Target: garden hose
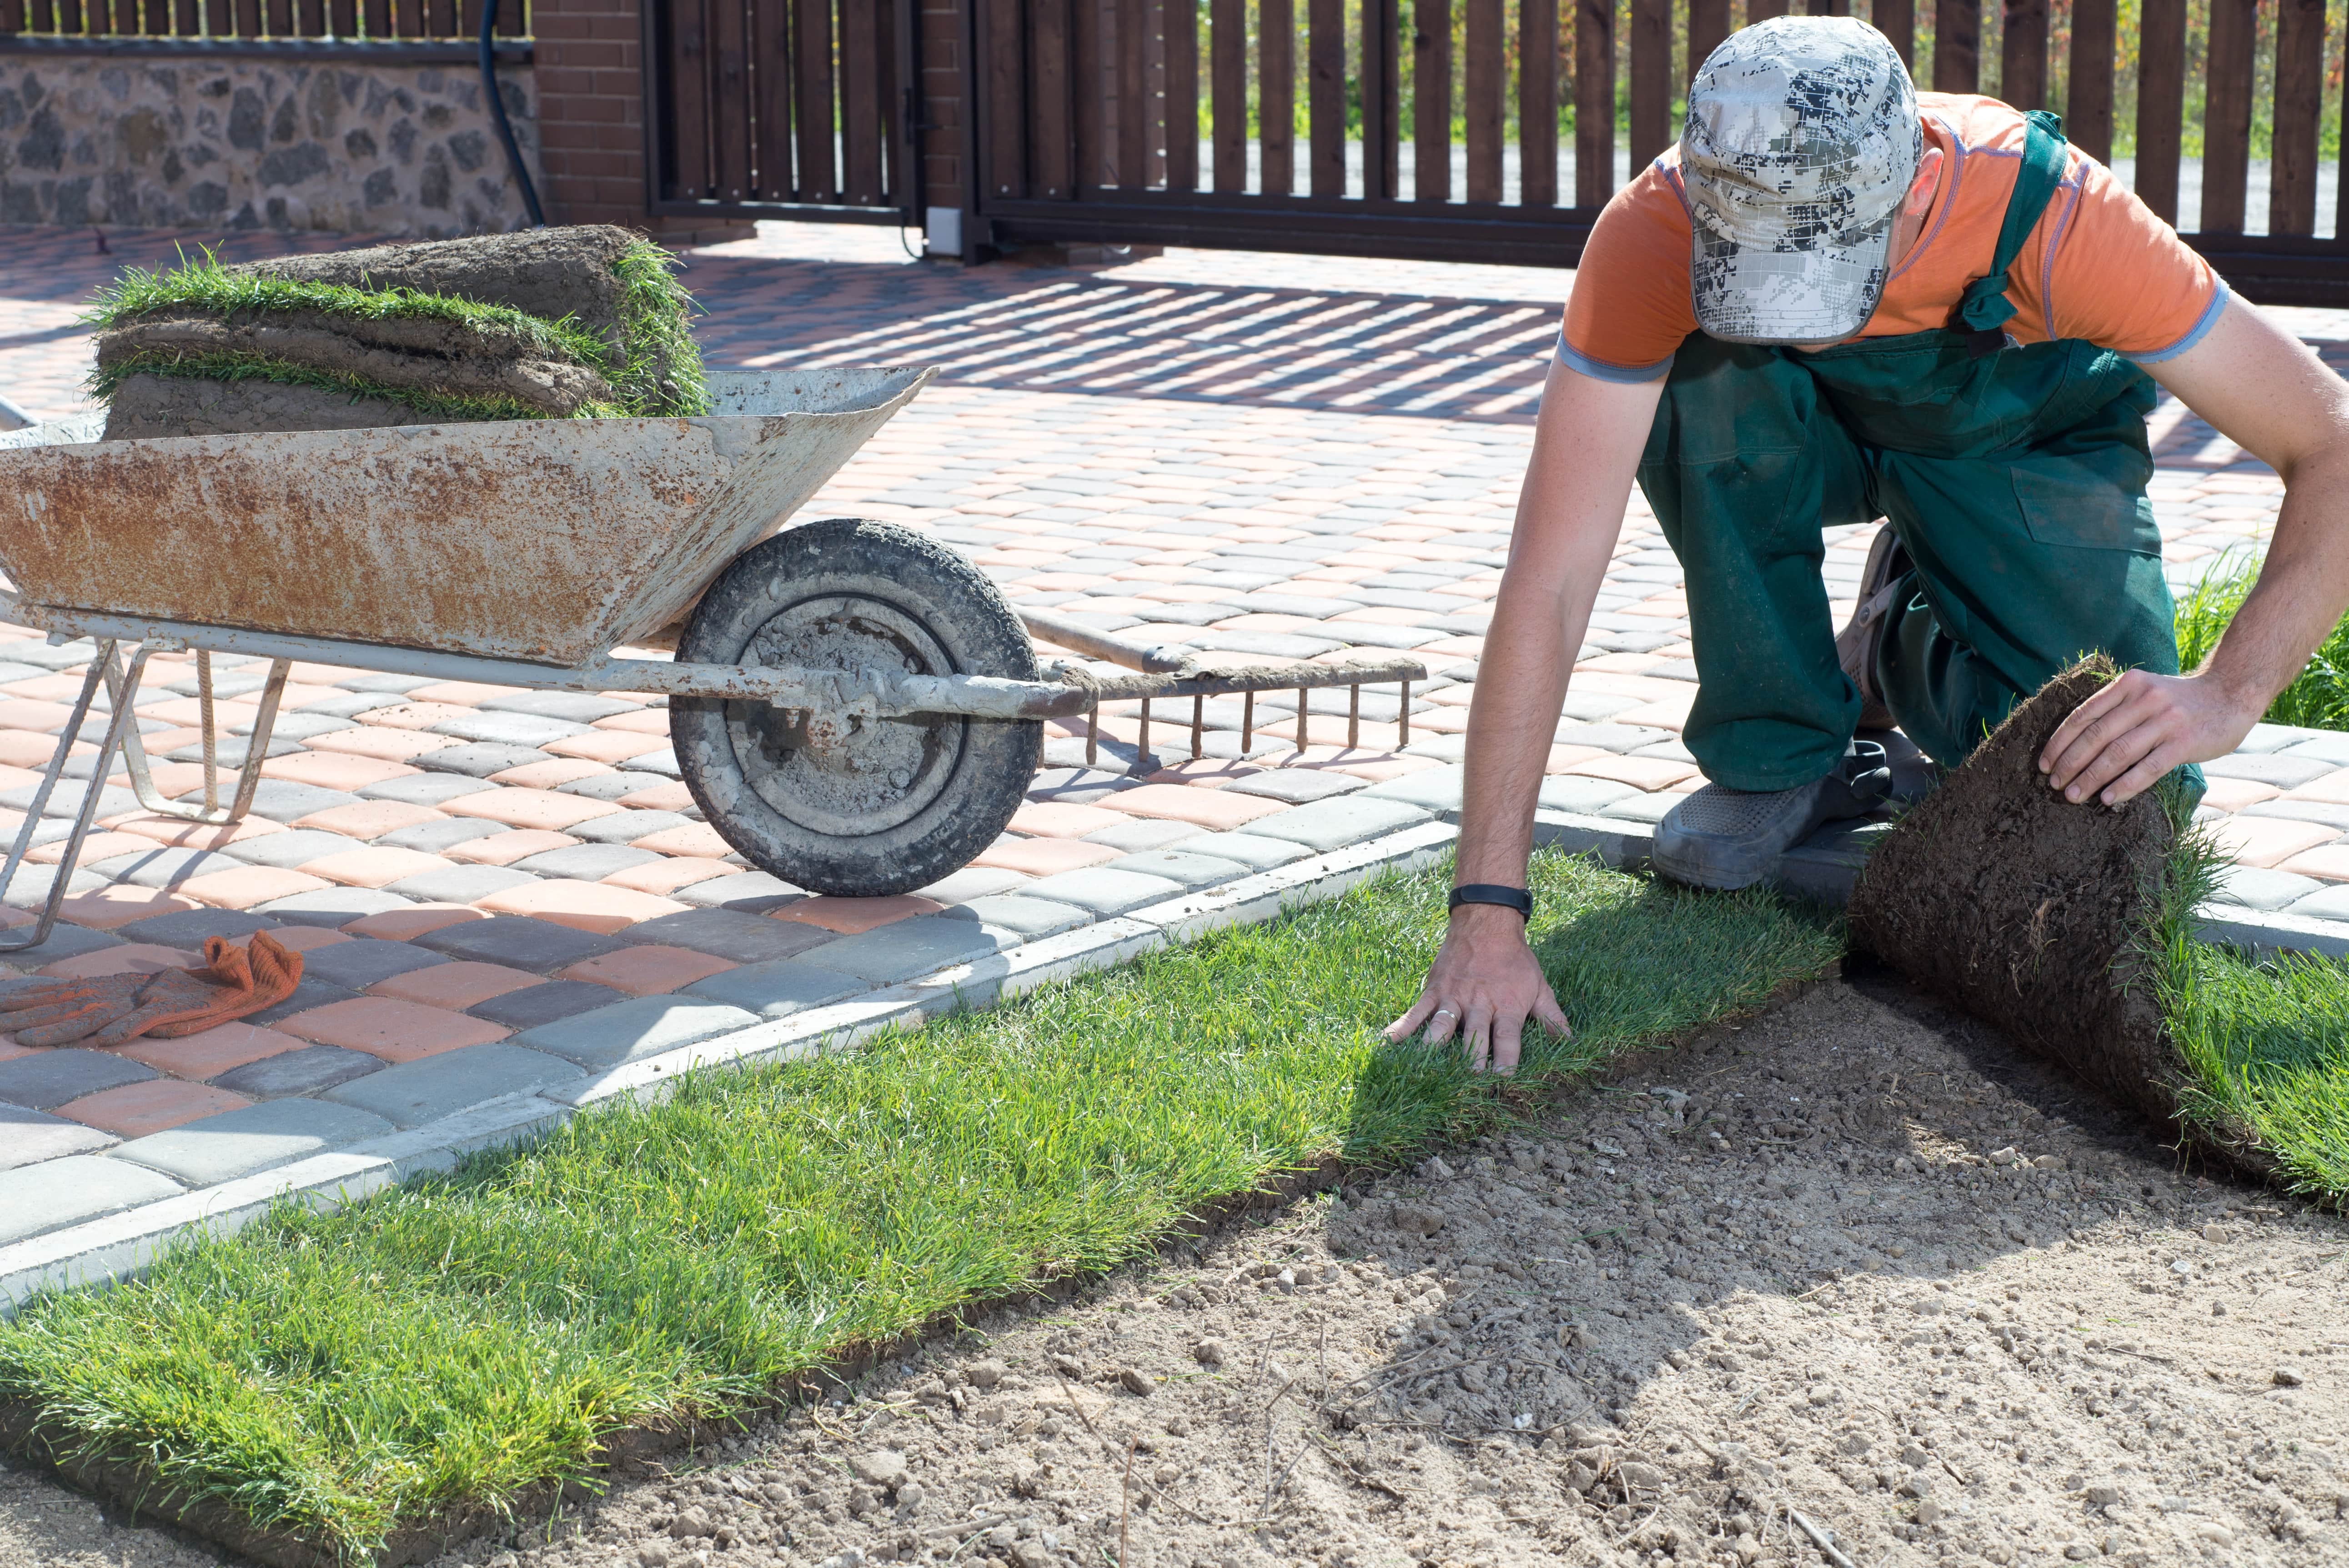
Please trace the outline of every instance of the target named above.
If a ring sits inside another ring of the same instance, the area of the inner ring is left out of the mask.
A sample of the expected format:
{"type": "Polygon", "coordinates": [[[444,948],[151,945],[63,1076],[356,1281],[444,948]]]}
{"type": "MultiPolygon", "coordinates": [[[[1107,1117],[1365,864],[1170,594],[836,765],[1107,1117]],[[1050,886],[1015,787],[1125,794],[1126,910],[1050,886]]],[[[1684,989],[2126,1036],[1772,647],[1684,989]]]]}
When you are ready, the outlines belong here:
{"type": "Polygon", "coordinates": [[[499,8],[498,0],[483,0],[479,37],[480,67],[486,100],[512,175],[519,188],[533,229],[547,226],[535,188],[524,166],[500,90],[495,73],[493,36],[499,8]]]}

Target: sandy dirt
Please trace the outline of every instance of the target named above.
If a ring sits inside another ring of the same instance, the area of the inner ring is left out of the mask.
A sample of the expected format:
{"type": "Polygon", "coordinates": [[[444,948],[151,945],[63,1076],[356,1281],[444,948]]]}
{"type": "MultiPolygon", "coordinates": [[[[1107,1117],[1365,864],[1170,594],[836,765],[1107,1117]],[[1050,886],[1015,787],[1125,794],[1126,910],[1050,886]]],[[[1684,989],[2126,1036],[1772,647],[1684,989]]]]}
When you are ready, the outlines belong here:
{"type": "MultiPolygon", "coordinates": [[[[1716,1563],[2349,1563],[2349,1225],[2270,1193],[2182,1171],[2135,1120],[1885,976],[1824,985],[1766,1018],[1559,1099],[1543,1126],[1242,1220],[1061,1302],[988,1313],[958,1336],[935,1338],[826,1403],[619,1486],[585,1517],[448,1553],[440,1568],[850,1568],[887,1560],[1018,1568],[1155,1567],[1716,1563]]],[[[109,1524],[96,1503],[23,1470],[0,1470],[0,1564],[130,1568],[219,1560],[211,1549],[155,1527],[109,1524]]]]}

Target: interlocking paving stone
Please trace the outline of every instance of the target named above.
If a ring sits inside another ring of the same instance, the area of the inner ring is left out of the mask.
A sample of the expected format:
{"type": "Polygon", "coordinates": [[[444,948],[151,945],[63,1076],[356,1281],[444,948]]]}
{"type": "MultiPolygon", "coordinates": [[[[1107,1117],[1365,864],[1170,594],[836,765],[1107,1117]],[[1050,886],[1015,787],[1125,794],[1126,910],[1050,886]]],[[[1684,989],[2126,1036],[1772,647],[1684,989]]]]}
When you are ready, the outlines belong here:
{"type": "Polygon", "coordinates": [[[634,756],[628,758],[628,766],[633,770],[657,774],[669,779],[681,778],[682,770],[677,760],[673,747],[664,746],[656,750],[634,756]]]}
{"type": "Polygon", "coordinates": [[[1118,823],[1083,835],[1082,841],[1131,854],[1163,848],[1200,835],[1205,830],[1191,822],[1169,820],[1136,820],[1118,823]]]}
{"type": "Polygon", "coordinates": [[[361,938],[316,948],[305,954],[305,976],[359,992],[396,975],[450,962],[444,954],[427,951],[409,943],[361,938]]]}
{"type": "Polygon", "coordinates": [[[362,788],[358,792],[364,799],[438,807],[445,801],[499,787],[483,779],[470,777],[464,774],[427,772],[391,779],[362,788]]]}
{"type": "Polygon", "coordinates": [[[486,779],[492,775],[517,768],[556,760],[548,753],[530,748],[498,743],[460,744],[419,755],[415,765],[427,770],[486,779]]]}
{"type": "Polygon", "coordinates": [[[454,845],[506,831],[504,825],[481,820],[449,817],[416,824],[387,833],[373,841],[378,845],[439,854],[454,845]]]}
{"type": "Polygon", "coordinates": [[[448,926],[417,938],[420,944],[450,956],[547,974],[628,944],[624,942],[526,916],[497,916],[491,919],[448,926]]]}
{"type": "Polygon", "coordinates": [[[1104,917],[1180,896],[1184,890],[1180,884],[1164,878],[1112,870],[1106,867],[1089,867],[1037,880],[1026,891],[1029,896],[1069,904],[1104,917]]]}
{"type": "Polygon", "coordinates": [[[715,878],[681,888],[673,896],[679,902],[704,908],[719,907],[756,913],[786,905],[806,896],[803,891],[767,873],[752,872],[733,876],[715,878]]]}
{"type": "Polygon", "coordinates": [[[258,1026],[266,1026],[304,1011],[352,998],[359,993],[355,989],[316,978],[310,973],[309,955],[305,954],[305,975],[295,990],[285,1001],[248,1016],[242,1021],[258,1026]]]}
{"type": "MultiPolygon", "coordinates": [[[[57,878],[58,866],[26,863],[21,864],[0,901],[12,908],[30,909],[44,906],[57,878]]],[[[86,869],[77,869],[65,883],[68,894],[79,894],[111,885],[101,876],[86,869]]]]}
{"type": "Polygon", "coordinates": [[[971,917],[967,906],[948,915],[925,915],[900,920],[826,944],[812,959],[826,967],[864,978],[877,985],[894,984],[999,949],[1017,934],[993,932],[971,917]]]}
{"type": "Polygon", "coordinates": [[[1309,804],[1250,823],[1250,833],[1298,842],[1318,851],[1324,851],[1425,822],[1433,815],[1425,809],[1399,800],[1371,799],[1350,796],[1309,804]]]}
{"type": "Polygon", "coordinates": [[[1681,795],[1632,793],[1595,813],[1602,817],[1657,824],[1686,797],[1681,795]]]}
{"type": "Polygon", "coordinates": [[[642,710],[642,704],[623,699],[569,692],[525,692],[487,698],[478,705],[480,710],[533,716],[586,726],[603,718],[642,710]]]}
{"type": "Polygon", "coordinates": [[[626,994],[614,988],[584,981],[558,980],[507,993],[465,1009],[470,1015],[518,1031],[596,1009],[626,999],[626,994]]]}
{"type": "Polygon", "coordinates": [[[2264,755],[2233,755],[2203,763],[2204,772],[2210,777],[2245,779],[2287,789],[2298,788],[2337,769],[2343,765],[2304,754],[2280,752],[2264,755]]]}
{"type": "Polygon", "coordinates": [[[1365,789],[1369,781],[1333,770],[1316,769],[1276,769],[1238,779],[1222,788],[1233,793],[1257,796],[1293,804],[1303,804],[1365,789]]]}
{"type": "Polygon", "coordinates": [[[1566,775],[1547,777],[1540,788],[1537,803],[1544,809],[1588,814],[1600,813],[1615,804],[1640,794],[1633,786],[1609,779],[1566,775]]]}
{"type": "MultiPolygon", "coordinates": [[[[125,944],[127,939],[119,935],[86,927],[60,919],[52,925],[49,936],[38,945],[0,952],[0,961],[29,970],[125,944]]],[[[30,926],[0,934],[18,938],[30,934],[30,926]]]]}
{"type": "Polygon", "coordinates": [[[655,851],[633,849],[623,843],[585,843],[532,855],[515,862],[512,868],[543,877],[565,877],[590,882],[599,881],[618,872],[662,859],[655,851]]]}
{"type": "Polygon", "coordinates": [[[2323,891],[2326,884],[2315,879],[2279,871],[2237,865],[2227,868],[2220,874],[2216,893],[2218,900],[2263,911],[2280,911],[2308,896],[2323,891]]]}
{"type": "Polygon", "coordinates": [[[74,1154],[0,1173],[0,1244],[16,1242],[65,1226],[180,1194],[183,1188],[160,1173],[99,1154],[74,1154]]]}
{"type": "MultiPolygon", "coordinates": [[[[2335,884],[2299,900],[2285,907],[2283,913],[2297,916],[2338,921],[2349,921],[2349,884],[2335,884]]],[[[0,1084],[0,1098],[14,1098],[7,1096],[4,1082],[0,1084]]],[[[0,1066],[0,1072],[5,1072],[5,1066],[0,1066]]]]}
{"type": "Polygon", "coordinates": [[[366,848],[364,841],[316,829],[291,829],[282,832],[265,833],[234,841],[224,848],[222,853],[236,861],[291,870],[326,856],[366,848]]]}
{"type": "Polygon", "coordinates": [[[2250,817],[2272,817],[2328,825],[2349,832],[2349,804],[2299,800],[2286,799],[2260,801],[2243,809],[2240,815],[2250,817]]]}
{"type": "Polygon", "coordinates": [[[1395,800],[1439,814],[1456,814],[1461,809],[1465,769],[1458,763],[1417,770],[1371,785],[1360,791],[1363,799],[1395,800]]]}
{"type": "Polygon", "coordinates": [[[808,923],[779,920],[726,908],[693,909],[665,915],[630,926],[617,934],[624,943],[679,946],[745,965],[787,959],[837,940],[834,933],[808,923]]]}
{"type": "Polygon", "coordinates": [[[278,929],[278,922],[247,912],[209,909],[176,912],[139,921],[119,928],[119,934],[133,942],[152,944],[200,952],[204,940],[213,935],[232,939],[264,930],[278,929]]]}
{"type": "MultiPolygon", "coordinates": [[[[257,785],[252,807],[252,814],[273,821],[289,823],[317,811],[358,803],[360,798],[354,793],[321,788],[287,779],[265,778],[257,785]]],[[[201,804],[201,789],[177,796],[177,799],[201,804]]]]}
{"type": "MultiPolygon", "coordinates": [[[[118,1142],[114,1136],[84,1124],[15,1105],[0,1104],[0,1172],[75,1154],[90,1153],[118,1142]]],[[[863,982],[851,982],[857,989],[863,989],[863,982]]]]}
{"type": "MultiPolygon", "coordinates": [[[[347,730],[352,727],[347,718],[326,712],[303,711],[281,711],[272,721],[272,741],[301,742],[317,736],[347,730]]],[[[252,729],[251,719],[237,719],[228,726],[231,733],[249,736],[252,729]]]]}
{"type": "Polygon", "coordinates": [[[2295,759],[2305,758],[2322,761],[2334,769],[2349,767],[2349,733],[2324,734],[2311,739],[2298,741],[2282,750],[2278,755],[2295,759]]]}
{"type": "Polygon", "coordinates": [[[564,830],[593,844],[626,845],[653,833],[690,826],[692,820],[680,813],[631,810],[583,821],[564,830]]]}
{"type": "Polygon", "coordinates": [[[257,1101],[296,1096],[316,1096],[334,1087],[383,1068],[384,1060],[370,1054],[330,1046],[312,1046],[267,1057],[216,1076],[210,1082],[257,1101]]]}
{"type": "Polygon", "coordinates": [[[324,1098],[375,1114],[403,1129],[419,1126],[501,1096],[532,1092],[584,1076],[580,1068],[562,1058],[505,1041],[459,1048],[386,1068],[328,1090],[324,1098]]]}
{"type": "Polygon", "coordinates": [[[166,889],[198,876],[241,869],[243,862],[225,855],[200,850],[158,846],[149,851],[113,857],[92,864],[88,869],[109,879],[147,888],[166,889]]]}
{"type": "Polygon", "coordinates": [[[430,725],[429,733],[450,736],[464,741],[530,748],[542,748],[548,742],[590,733],[590,726],[571,721],[515,712],[477,711],[468,717],[430,725]]]}
{"type": "Polygon", "coordinates": [[[203,1118],[119,1145],[109,1156],[156,1171],[191,1187],[205,1187],[392,1131],[388,1119],[357,1108],[317,1099],[283,1099],[203,1118]]]}
{"type": "MultiPolygon", "coordinates": [[[[71,818],[77,813],[88,787],[86,782],[65,779],[57,784],[41,813],[50,818],[71,818]]],[[[97,816],[103,819],[140,810],[134,792],[119,787],[109,786],[100,789],[97,816]]],[[[0,807],[17,811],[29,810],[39,786],[36,784],[25,784],[0,791],[0,807]]]]}
{"type": "Polygon", "coordinates": [[[1303,845],[1242,831],[1206,834],[1184,841],[1183,852],[1237,861],[1254,871],[1267,871],[1308,857],[1312,851],[1303,845]]]}
{"type": "Polygon", "coordinates": [[[550,1023],[515,1036],[512,1044],[558,1056],[589,1068],[605,1068],[746,1027],[760,1021],[758,1014],[700,995],[659,995],[633,998],[550,1023]]]}
{"type": "Polygon", "coordinates": [[[0,1063],[0,1101],[36,1110],[48,1110],[83,1097],[114,1088],[157,1078],[161,1076],[141,1064],[108,1052],[75,1047],[58,1047],[0,1063]]]}
{"type": "Polygon", "coordinates": [[[1553,737],[1554,745],[1584,746],[1622,753],[1672,738],[1669,731],[1649,727],[1593,723],[1565,722],[1556,727],[1553,737]]]}
{"type": "Polygon", "coordinates": [[[1241,862],[1189,852],[1185,850],[1154,850],[1127,856],[1102,869],[1162,877],[1189,890],[1218,885],[1252,873],[1252,868],[1241,862]]]}
{"type": "Polygon", "coordinates": [[[261,913],[288,923],[338,927],[361,917],[406,907],[412,902],[385,890],[338,887],[301,893],[257,906],[261,913]]]}
{"type": "Polygon", "coordinates": [[[1019,893],[986,895],[966,901],[957,906],[957,913],[978,920],[981,924],[1000,929],[1030,940],[1091,923],[1094,918],[1091,912],[1068,904],[1019,893]]]}
{"type": "Polygon", "coordinates": [[[486,865],[460,865],[419,873],[390,884],[388,891],[421,903],[471,903],[507,889],[540,880],[528,872],[514,868],[486,865]]]}
{"type": "MultiPolygon", "coordinates": [[[[663,786],[673,786],[673,780],[666,775],[622,769],[582,778],[558,786],[559,792],[579,795],[586,799],[616,801],[645,790],[663,786]]],[[[699,820],[697,811],[687,815],[687,820],[699,820]]]]}
{"type": "Polygon", "coordinates": [[[973,899],[1006,893],[1026,884],[1032,879],[1018,872],[993,867],[972,866],[955,872],[935,883],[915,890],[915,895],[949,905],[967,903],[973,899]]]}

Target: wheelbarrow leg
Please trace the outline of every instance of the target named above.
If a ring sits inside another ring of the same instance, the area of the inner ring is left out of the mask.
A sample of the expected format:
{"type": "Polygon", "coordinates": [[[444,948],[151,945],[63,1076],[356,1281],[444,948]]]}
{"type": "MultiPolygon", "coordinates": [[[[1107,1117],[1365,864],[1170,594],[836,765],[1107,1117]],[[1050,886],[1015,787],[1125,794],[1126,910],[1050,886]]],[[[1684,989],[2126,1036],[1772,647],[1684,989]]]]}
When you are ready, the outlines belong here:
{"type": "Polygon", "coordinates": [[[128,676],[118,684],[114,672],[115,642],[99,641],[67,726],[62,730],[53,759],[31,803],[0,876],[0,897],[4,897],[32,844],[32,839],[91,706],[99,681],[128,695],[114,704],[105,738],[39,918],[29,937],[12,933],[0,935],[0,954],[35,947],[47,941],[54,927],[111,769],[110,763],[126,733],[137,733],[129,696],[134,696],[148,655],[143,646],[133,657],[128,676]]]}
{"type": "MultiPolygon", "coordinates": [[[[218,806],[218,784],[209,655],[200,651],[197,656],[205,760],[205,794],[202,807],[192,807],[164,799],[152,781],[150,769],[134,723],[123,742],[126,768],[142,808],[154,813],[206,824],[221,824],[240,820],[249,810],[260,779],[280,700],[290,669],[290,660],[273,661],[233,800],[224,811],[218,806]]],[[[109,687],[114,686],[109,658],[109,687]]],[[[118,695],[114,699],[120,707],[123,699],[118,695]]]]}

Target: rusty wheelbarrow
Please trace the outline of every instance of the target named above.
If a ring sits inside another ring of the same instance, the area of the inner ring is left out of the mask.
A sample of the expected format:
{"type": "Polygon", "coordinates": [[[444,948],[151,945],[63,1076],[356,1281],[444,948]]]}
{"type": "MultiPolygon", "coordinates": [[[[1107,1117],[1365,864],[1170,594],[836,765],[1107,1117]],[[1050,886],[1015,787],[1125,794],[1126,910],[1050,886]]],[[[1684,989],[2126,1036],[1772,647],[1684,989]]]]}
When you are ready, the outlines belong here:
{"type": "Polygon", "coordinates": [[[996,839],[1020,803],[1039,759],[1043,718],[1086,711],[1093,690],[1043,678],[1020,620],[985,576],[948,547],[915,531],[865,520],[785,521],[935,373],[916,367],[710,377],[719,409],[706,418],[515,422],[100,442],[92,418],[0,434],[0,559],[15,588],[0,594],[0,617],[97,646],[69,721],[0,876],[0,893],[17,872],[94,704],[112,713],[38,925],[0,949],[46,940],[118,754],[144,808],[201,822],[232,822],[250,809],[291,662],[556,691],[665,693],[678,769],[706,820],[750,862],[795,885],[835,895],[902,892],[953,872],[996,839]],[[178,801],[160,796],[130,716],[150,655],[193,650],[203,707],[204,789],[178,801]],[[214,765],[210,655],[271,660],[254,729],[233,783],[214,765]]]}

